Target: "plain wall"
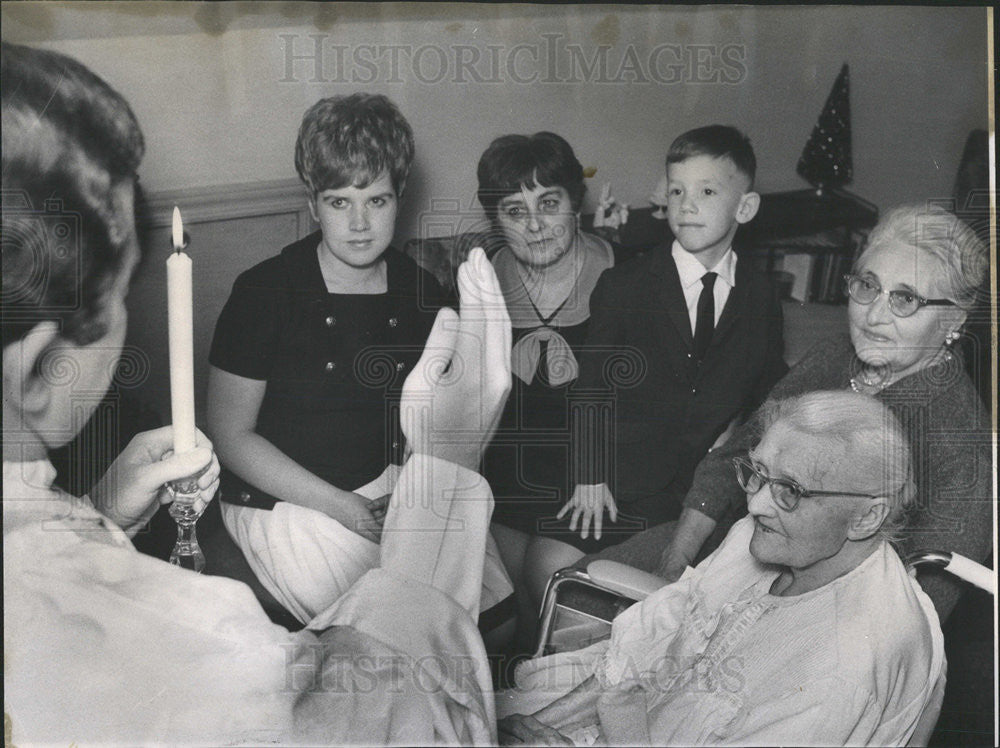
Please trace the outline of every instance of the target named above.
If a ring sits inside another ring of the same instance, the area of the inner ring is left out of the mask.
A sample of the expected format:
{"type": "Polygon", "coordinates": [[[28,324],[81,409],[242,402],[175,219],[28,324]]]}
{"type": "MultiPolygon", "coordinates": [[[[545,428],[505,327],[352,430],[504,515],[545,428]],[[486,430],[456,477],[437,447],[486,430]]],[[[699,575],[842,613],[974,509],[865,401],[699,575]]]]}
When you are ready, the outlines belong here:
{"type": "Polygon", "coordinates": [[[843,62],[850,64],[855,181],[848,188],[884,209],[899,202],[949,196],[967,131],[987,125],[985,8],[913,7],[550,6],[453,4],[373,5],[290,3],[97,3],[3,3],[4,38],[62,50],[88,64],[129,98],[146,131],[149,147],[141,178],[151,191],[295,177],[291,153],[302,112],[319,97],[358,90],[385,92],[397,102],[416,130],[418,157],[396,234],[401,240],[417,234],[434,198],[475,214],[475,166],[482,151],[497,134],[551,129],[567,137],[585,166],[596,168],[587,208],[607,180],[620,201],[642,206],[663,171],[663,157],[671,139],[688,128],[713,122],[736,124],[751,136],[759,161],[758,189],[768,191],[806,187],[794,167],[843,62]],[[572,45],[585,65],[605,48],[607,70],[571,68],[572,45]],[[314,58],[289,62],[288,55],[313,55],[318,37],[322,58],[318,82],[314,58]],[[477,55],[479,62],[460,71],[457,63],[477,55]],[[659,79],[649,62],[659,48],[659,79]]]}
{"type": "MultiPolygon", "coordinates": [[[[302,112],[321,96],[360,90],[385,92],[396,101],[416,131],[417,157],[397,226],[397,240],[450,233],[482,219],[475,196],[477,159],[494,136],[552,129],[569,139],[583,164],[597,169],[585,208],[591,208],[603,182],[610,181],[619,200],[640,206],[663,173],[663,158],[671,139],[686,129],[713,122],[733,123],[750,134],[759,160],[757,187],[763,192],[808,187],[794,172],[797,161],[843,62],[850,64],[854,181],[848,188],[884,209],[899,202],[949,196],[968,130],[987,126],[985,10],[972,8],[738,7],[415,5],[345,5],[330,3],[3,3],[3,38],[55,49],[80,59],[125,94],[147,133],[147,154],[140,175],[147,192],[182,191],[177,200],[190,217],[195,193],[185,202],[184,189],[296,178],[291,155],[302,112]],[[314,52],[317,40],[321,51],[319,80],[314,52]],[[479,54],[479,64],[457,67],[479,54]],[[313,57],[289,61],[289,53],[313,57]]],[[[217,316],[237,274],[296,238],[303,228],[292,215],[190,225],[195,272],[196,411],[203,417],[208,349],[217,316]]],[[[132,288],[127,359],[134,360],[133,392],[169,418],[163,262],[150,262],[132,288]]],[[[150,243],[166,252],[165,228],[150,243]]]]}

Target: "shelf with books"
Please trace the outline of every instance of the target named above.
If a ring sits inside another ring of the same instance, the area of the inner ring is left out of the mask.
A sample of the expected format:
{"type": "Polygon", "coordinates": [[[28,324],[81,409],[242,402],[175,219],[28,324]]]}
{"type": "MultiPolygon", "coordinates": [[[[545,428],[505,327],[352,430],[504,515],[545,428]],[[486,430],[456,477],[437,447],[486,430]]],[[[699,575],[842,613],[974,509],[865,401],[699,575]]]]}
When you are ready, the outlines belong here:
{"type": "Polygon", "coordinates": [[[877,208],[863,199],[845,191],[829,190],[819,193],[813,189],[761,195],[761,207],[755,219],[741,228],[736,237],[737,250],[753,258],[756,264],[767,272],[789,274],[780,276],[789,286],[789,297],[802,302],[841,303],[844,299],[842,276],[849,271],[857,253],[878,218],[877,208]]]}

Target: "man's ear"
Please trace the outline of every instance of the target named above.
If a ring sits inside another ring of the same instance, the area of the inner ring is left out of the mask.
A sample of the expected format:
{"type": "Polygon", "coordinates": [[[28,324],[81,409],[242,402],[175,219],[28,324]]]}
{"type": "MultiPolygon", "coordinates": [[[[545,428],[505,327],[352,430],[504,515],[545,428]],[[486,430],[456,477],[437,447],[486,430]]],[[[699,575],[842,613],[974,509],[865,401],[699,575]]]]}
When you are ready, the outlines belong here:
{"type": "Polygon", "coordinates": [[[319,222],[317,207],[316,202],[318,198],[318,195],[311,195],[307,202],[310,214],[314,222],[318,224],[319,222]]]}
{"type": "Polygon", "coordinates": [[[752,220],[759,210],[760,202],[760,197],[759,193],[753,192],[746,192],[741,198],[736,213],[736,221],[740,224],[744,224],[752,220]]]}
{"type": "Polygon", "coordinates": [[[881,527],[889,513],[889,501],[883,497],[878,497],[863,507],[853,519],[848,529],[848,539],[858,541],[867,539],[876,533],[881,527]]]}
{"type": "Polygon", "coordinates": [[[59,326],[53,321],[45,321],[39,323],[17,342],[10,344],[3,349],[3,395],[5,405],[15,409],[23,420],[44,413],[48,408],[52,395],[51,387],[41,373],[38,365],[47,350],[59,337],[59,326]]]}

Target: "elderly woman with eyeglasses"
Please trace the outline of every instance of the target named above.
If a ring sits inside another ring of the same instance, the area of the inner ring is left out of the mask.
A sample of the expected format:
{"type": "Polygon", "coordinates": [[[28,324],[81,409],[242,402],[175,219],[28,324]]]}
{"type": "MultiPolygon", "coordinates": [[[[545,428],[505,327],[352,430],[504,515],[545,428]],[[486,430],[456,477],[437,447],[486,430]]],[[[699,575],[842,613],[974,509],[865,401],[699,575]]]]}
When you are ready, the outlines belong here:
{"type": "Polygon", "coordinates": [[[519,691],[500,695],[500,709],[511,713],[499,722],[501,744],[596,740],[608,745],[799,744],[904,745],[911,737],[944,675],[943,635],[932,602],[907,573],[891,542],[914,495],[908,438],[896,418],[877,400],[847,391],[825,391],[765,404],[761,412],[762,438],[748,453],[735,459],[736,480],[730,479],[744,497],[750,514],[735,524],[721,546],[707,559],[614,620],[611,639],[575,653],[553,655],[526,663],[517,674],[519,691]]]}
{"type": "MultiPolygon", "coordinates": [[[[820,342],[771,390],[770,398],[781,398],[817,390],[851,390],[878,398],[900,419],[913,451],[917,492],[914,513],[901,540],[902,553],[933,549],[957,551],[982,563],[992,546],[992,467],[990,418],[964,369],[956,342],[961,338],[963,325],[974,306],[988,268],[987,250],[972,230],[955,216],[935,206],[917,205],[892,209],[873,229],[847,280],[849,333],[820,342]]],[[[742,494],[731,480],[731,460],[751,447],[759,426],[752,417],[725,445],[709,453],[699,465],[678,524],[659,525],[599,555],[658,573],[672,582],[715,545],[734,518],[744,512],[742,494]]],[[[948,617],[961,591],[960,583],[933,572],[920,578],[943,620],[948,617]]]]}

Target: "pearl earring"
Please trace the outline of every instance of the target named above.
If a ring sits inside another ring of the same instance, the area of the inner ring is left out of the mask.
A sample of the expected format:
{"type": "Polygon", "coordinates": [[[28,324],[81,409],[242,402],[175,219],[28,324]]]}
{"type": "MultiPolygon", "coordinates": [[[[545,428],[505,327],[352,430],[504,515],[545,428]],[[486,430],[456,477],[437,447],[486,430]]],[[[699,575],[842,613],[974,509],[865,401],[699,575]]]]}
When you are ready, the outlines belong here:
{"type": "Polygon", "coordinates": [[[952,330],[945,334],[945,341],[946,345],[952,345],[959,339],[959,334],[957,330],[952,330]]]}

